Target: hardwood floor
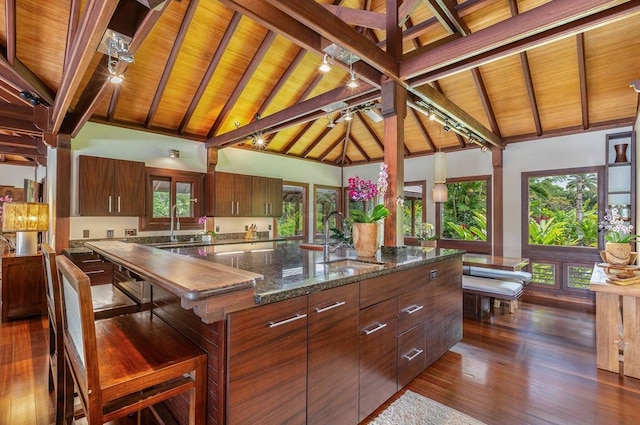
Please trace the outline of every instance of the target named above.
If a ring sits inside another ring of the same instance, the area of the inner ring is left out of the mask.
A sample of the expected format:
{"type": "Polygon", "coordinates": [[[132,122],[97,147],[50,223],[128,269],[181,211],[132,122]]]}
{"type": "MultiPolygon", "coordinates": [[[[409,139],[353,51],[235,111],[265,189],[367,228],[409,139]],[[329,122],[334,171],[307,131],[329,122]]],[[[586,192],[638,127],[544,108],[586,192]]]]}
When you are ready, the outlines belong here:
{"type": "MultiPolygon", "coordinates": [[[[406,387],[411,390],[450,406],[488,424],[636,424],[640,415],[640,381],[600,370],[595,367],[594,314],[522,303],[514,315],[505,308],[494,312],[490,319],[483,321],[465,320],[463,340],[406,387]]],[[[47,388],[48,334],[46,320],[32,319],[0,324],[0,425],[49,425],[53,419],[47,388]]]]}

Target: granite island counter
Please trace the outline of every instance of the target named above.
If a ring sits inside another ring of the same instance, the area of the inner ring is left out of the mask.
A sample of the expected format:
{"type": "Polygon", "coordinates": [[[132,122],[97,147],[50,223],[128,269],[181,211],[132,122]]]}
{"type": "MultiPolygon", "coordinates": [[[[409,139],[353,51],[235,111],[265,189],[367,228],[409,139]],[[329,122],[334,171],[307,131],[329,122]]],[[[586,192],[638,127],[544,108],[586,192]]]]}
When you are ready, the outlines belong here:
{"type": "MultiPolygon", "coordinates": [[[[359,258],[350,250],[336,250],[325,263],[322,252],[302,249],[298,243],[276,242],[255,242],[230,246],[222,245],[160,249],[145,247],[141,252],[156,262],[132,261],[122,246],[91,243],[89,247],[120,266],[136,268],[136,273],[149,280],[153,288],[153,311],[208,352],[208,424],[282,423],[319,424],[357,424],[462,338],[462,251],[407,248],[403,256],[359,258]],[[212,291],[186,297],[179,274],[172,274],[176,289],[167,280],[171,268],[182,269],[185,265],[225,276],[211,278],[225,281],[236,274],[254,279],[248,290],[246,282],[224,285],[223,292],[212,291]],[[212,301],[211,310],[202,315],[205,302],[212,301]],[[243,297],[233,298],[235,284],[243,297]],[[230,304],[222,305],[218,302],[225,297],[230,304]],[[154,264],[164,271],[149,270],[154,264]],[[161,275],[164,282],[154,282],[161,275]]],[[[184,422],[182,401],[175,400],[168,406],[180,422],[184,422]]]]}

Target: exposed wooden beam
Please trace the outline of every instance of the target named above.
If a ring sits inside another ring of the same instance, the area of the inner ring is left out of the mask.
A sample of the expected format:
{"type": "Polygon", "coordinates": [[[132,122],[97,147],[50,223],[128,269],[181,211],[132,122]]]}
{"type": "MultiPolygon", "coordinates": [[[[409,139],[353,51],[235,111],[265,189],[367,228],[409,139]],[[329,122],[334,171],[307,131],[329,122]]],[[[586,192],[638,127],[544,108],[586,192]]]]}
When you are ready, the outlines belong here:
{"type": "Polygon", "coordinates": [[[242,17],[241,13],[237,12],[234,12],[222,38],[204,74],[184,116],[178,128],[178,134],[183,134],[194,113],[196,108],[202,97],[212,77],[220,62],[222,57],[228,46],[237,28],[242,17]]]}
{"type": "MultiPolygon", "coordinates": [[[[323,40],[320,34],[265,1],[245,0],[218,0],[231,9],[239,12],[272,31],[288,39],[308,51],[323,55],[323,40]]],[[[372,66],[362,61],[353,64],[354,69],[360,78],[371,85],[379,87],[382,73],[372,66]]],[[[341,21],[333,16],[318,5],[321,11],[337,21],[341,21]]],[[[346,70],[348,66],[338,61],[336,65],[343,67],[346,70]]],[[[342,25],[348,25],[342,21],[342,25]]],[[[352,32],[354,30],[349,27],[352,32]]]]}
{"type": "Polygon", "coordinates": [[[23,147],[35,147],[37,142],[37,138],[33,136],[26,135],[17,133],[9,134],[4,134],[0,133],[0,143],[4,145],[10,146],[23,147]]]}
{"type": "Polygon", "coordinates": [[[436,152],[437,148],[435,144],[429,134],[423,122],[420,118],[417,113],[413,108],[409,108],[408,112],[411,116],[418,127],[421,134],[432,152],[436,152]]]}
{"type": "Polygon", "coordinates": [[[385,152],[384,151],[384,144],[380,138],[378,137],[373,129],[363,116],[361,112],[359,110],[356,114],[356,115],[369,134],[370,136],[376,143],[380,149],[381,153],[385,152]]]}
{"type": "Polygon", "coordinates": [[[323,7],[338,18],[348,23],[360,26],[366,28],[383,29],[385,26],[385,15],[380,13],[357,9],[327,4],[321,4],[323,7]]]}
{"type": "MultiPolygon", "coordinates": [[[[107,57],[103,56],[98,66],[85,87],[76,104],[73,113],[67,114],[63,122],[64,131],[61,133],[75,137],[83,126],[90,118],[107,90],[109,84],[106,73],[107,57]]],[[[166,8],[169,3],[164,3],[164,8],[160,9],[146,10],[146,14],[140,19],[135,21],[136,28],[129,46],[130,53],[135,53],[143,42],[166,8]]],[[[127,64],[120,62],[116,68],[116,72],[123,72],[127,64]]]]}
{"type": "Polygon", "coordinates": [[[65,49],[64,64],[64,68],[66,68],[70,59],[70,55],[76,35],[79,22],[82,5],[82,0],[71,0],[70,5],[67,36],[65,49]]]}
{"type": "Polygon", "coordinates": [[[640,11],[640,3],[629,1],[622,3],[603,0],[588,0],[577,2],[570,0],[555,0],[460,39],[450,42],[406,59],[400,66],[400,78],[407,79],[411,86],[419,85],[523,51],[562,37],[572,36],[600,25],[628,17],[632,13],[640,11]]]}
{"type": "Polygon", "coordinates": [[[487,118],[491,127],[491,130],[496,136],[501,137],[501,135],[495,114],[491,105],[491,103],[479,68],[475,68],[471,70],[471,71],[475,84],[487,118]]]}
{"type": "Polygon", "coordinates": [[[360,153],[364,158],[366,162],[370,162],[371,159],[363,148],[353,135],[351,135],[350,138],[353,145],[360,153]]]}
{"type": "Polygon", "coordinates": [[[321,154],[318,158],[320,161],[324,161],[329,154],[341,143],[344,143],[344,135],[336,140],[327,148],[321,154]]]}
{"type": "Polygon", "coordinates": [[[19,105],[15,105],[4,103],[0,103],[0,128],[7,130],[30,135],[36,135],[38,136],[42,134],[42,129],[37,127],[35,124],[34,113],[34,108],[30,106],[19,105]]]}
{"type": "Polygon", "coordinates": [[[6,50],[6,58],[9,65],[13,66],[16,56],[16,0],[5,0],[5,28],[6,50]]]}
{"type": "Polygon", "coordinates": [[[302,60],[305,56],[307,52],[300,48],[295,57],[289,65],[285,71],[280,77],[275,85],[272,89],[269,94],[265,100],[258,109],[257,114],[263,115],[265,111],[273,101],[277,95],[284,86],[302,60]]]}
{"type": "Polygon", "coordinates": [[[176,38],[173,44],[166,64],[164,68],[145,121],[145,127],[149,127],[156,113],[165,90],[179,53],[185,39],[188,29],[191,24],[199,2],[199,0],[191,0],[188,6],[176,38]]]}
{"type": "Polygon", "coordinates": [[[52,108],[52,128],[49,132],[54,134],[58,133],[62,125],[64,118],[76,92],[107,27],[112,16],[118,4],[118,0],[90,0],[85,6],[81,21],[76,37],[69,55],[69,60],[63,74],[52,108]]]}
{"type": "Polygon", "coordinates": [[[589,128],[590,122],[589,116],[588,93],[586,70],[586,58],[583,33],[581,33],[576,35],[576,43],[578,58],[578,64],[580,87],[581,108],[582,114],[582,125],[585,130],[589,128]]]}
{"type": "Polygon", "coordinates": [[[410,15],[421,1],[422,0],[405,0],[398,8],[398,26],[403,26],[409,18],[410,15]]]}
{"type": "Polygon", "coordinates": [[[313,0],[299,0],[294,2],[287,0],[266,0],[271,4],[303,24],[326,39],[344,48],[348,48],[351,53],[356,55],[370,65],[389,76],[398,76],[398,63],[386,52],[380,49],[363,35],[356,31],[345,22],[337,18],[313,0]]]}
{"type": "Polygon", "coordinates": [[[33,93],[40,97],[43,102],[49,105],[53,103],[55,95],[51,89],[17,58],[15,58],[13,66],[8,63],[4,52],[0,52],[0,78],[2,78],[9,84],[15,87],[17,92],[25,90],[33,93]]]}

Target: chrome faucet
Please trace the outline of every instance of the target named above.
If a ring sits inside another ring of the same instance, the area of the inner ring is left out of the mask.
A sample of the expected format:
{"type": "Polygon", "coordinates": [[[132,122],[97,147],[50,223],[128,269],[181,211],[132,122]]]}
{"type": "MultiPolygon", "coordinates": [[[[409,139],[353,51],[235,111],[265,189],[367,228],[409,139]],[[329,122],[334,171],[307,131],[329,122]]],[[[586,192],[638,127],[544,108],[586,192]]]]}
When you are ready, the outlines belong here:
{"type": "Polygon", "coordinates": [[[176,230],[180,230],[179,214],[178,213],[177,208],[177,204],[175,204],[171,207],[170,216],[170,241],[174,242],[177,241],[177,237],[174,234],[174,220],[177,220],[177,226],[176,230]]]}
{"type": "Polygon", "coordinates": [[[329,221],[331,217],[335,215],[337,216],[341,216],[343,220],[345,219],[344,215],[338,211],[332,211],[325,217],[324,224],[324,229],[325,235],[323,254],[324,252],[324,261],[326,262],[329,258],[330,253],[329,246],[329,221]]]}

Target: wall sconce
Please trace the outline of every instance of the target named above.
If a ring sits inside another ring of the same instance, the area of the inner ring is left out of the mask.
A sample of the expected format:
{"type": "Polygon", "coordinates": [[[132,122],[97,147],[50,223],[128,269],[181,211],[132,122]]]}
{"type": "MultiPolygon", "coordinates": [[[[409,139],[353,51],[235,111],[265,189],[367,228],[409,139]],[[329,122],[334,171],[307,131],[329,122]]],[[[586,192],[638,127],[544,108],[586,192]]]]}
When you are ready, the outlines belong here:
{"type": "Polygon", "coordinates": [[[180,156],[180,152],[179,150],[171,149],[169,152],[169,157],[172,158],[179,158],[180,156]]]}
{"type": "Polygon", "coordinates": [[[16,255],[37,255],[37,232],[47,231],[49,227],[49,208],[48,204],[40,203],[18,202],[12,202],[3,204],[3,232],[16,232],[16,255]]]}
{"type": "Polygon", "coordinates": [[[443,152],[435,152],[434,155],[434,181],[435,183],[432,189],[432,197],[434,202],[446,202],[448,199],[448,192],[446,184],[446,154],[443,152]]]}

